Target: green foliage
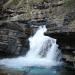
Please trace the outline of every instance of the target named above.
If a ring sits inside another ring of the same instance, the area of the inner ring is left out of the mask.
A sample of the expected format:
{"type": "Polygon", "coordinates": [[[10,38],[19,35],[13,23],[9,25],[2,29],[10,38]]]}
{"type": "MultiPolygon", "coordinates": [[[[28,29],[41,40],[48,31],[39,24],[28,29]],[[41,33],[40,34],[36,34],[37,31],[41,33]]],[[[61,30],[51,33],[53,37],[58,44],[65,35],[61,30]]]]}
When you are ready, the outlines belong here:
{"type": "Polygon", "coordinates": [[[37,3],[40,2],[38,3],[43,2],[48,2],[50,0],[31,0],[33,4],[34,3],[37,3]]]}
{"type": "Polygon", "coordinates": [[[65,6],[71,8],[75,7],[75,0],[64,0],[65,6]]]}
{"type": "Polygon", "coordinates": [[[13,3],[16,5],[18,2],[18,0],[13,0],[13,3]]]}
{"type": "Polygon", "coordinates": [[[33,4],[34,3],[42,2],[44,0],[32,0],[33,4]]]}

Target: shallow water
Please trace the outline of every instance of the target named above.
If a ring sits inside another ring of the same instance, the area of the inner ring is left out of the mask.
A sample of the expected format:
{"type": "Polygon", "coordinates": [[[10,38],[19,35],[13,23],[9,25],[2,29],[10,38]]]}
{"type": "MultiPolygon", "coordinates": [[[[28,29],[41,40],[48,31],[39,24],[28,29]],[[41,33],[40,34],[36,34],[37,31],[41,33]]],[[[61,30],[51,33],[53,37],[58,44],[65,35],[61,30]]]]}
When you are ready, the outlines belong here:
{"type": "MultiPolygon", "coordinates": [[[[13,75],[75,75],[75,71],[71,71],[66,69],[62,66],[56,66],[54,67],[49,68],[37,67],[24,67],[20,69],[8,68],[4,68],[0,69],[0,73],[1,71],[1,69],[3,73],[4,72],[7,70],[7,73],[9,73],[4,75],[9,75],[7,74],[11,75],[15,74],[13,75]]],[[[1,75],[2,74],[0,74],[0,75],[1,75]]]]}

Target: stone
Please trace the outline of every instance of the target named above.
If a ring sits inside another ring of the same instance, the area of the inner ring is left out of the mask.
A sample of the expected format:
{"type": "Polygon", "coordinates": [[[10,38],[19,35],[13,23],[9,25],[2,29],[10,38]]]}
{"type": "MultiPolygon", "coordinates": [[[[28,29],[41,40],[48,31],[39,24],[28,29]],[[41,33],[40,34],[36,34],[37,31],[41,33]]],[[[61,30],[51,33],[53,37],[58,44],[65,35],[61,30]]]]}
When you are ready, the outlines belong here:
{"type": "Polygon", "coordinates": [[[4,57],[9,57],[9,56],[13,57],[14,56],[25,55],[27,51],[28,51],[30,47],[29,46],[29,42],[28,38],[31,36],[32,32],[32,28],[30,26],[26,26],[22,27],[23,24],[19,23],[21,24],[20,26],[18,22],[2,22],[0,26],[0,30],[1,28],[0,33],[1,33],[0,36],[1,36],[0,41],[1,39],[0,46],[0,55],[4,57]]]}
{"type": "Polygon", "coordinates": [[[68,12],[65,16],[64,18],[63,25],[67,25],[74,20],[75,20],[75,10],[68,12]]]}

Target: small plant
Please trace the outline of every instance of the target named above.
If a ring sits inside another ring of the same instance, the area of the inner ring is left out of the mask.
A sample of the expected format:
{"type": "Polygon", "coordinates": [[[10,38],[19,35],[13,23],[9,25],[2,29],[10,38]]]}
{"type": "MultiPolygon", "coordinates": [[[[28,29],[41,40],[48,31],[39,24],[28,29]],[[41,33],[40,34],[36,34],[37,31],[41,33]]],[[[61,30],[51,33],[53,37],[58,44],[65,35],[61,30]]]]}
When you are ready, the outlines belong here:
{"type": "Polygon", "coordinates": [[[13,3],[16,4],[18,3],[18,0],[13,0],[13,3]]]}
{"type": "Polygon", "coordinates": [[[64,0],[64,2],[65,6],[71,8],[75,7],[75,0],[64,0]]]}
{"type": "Polygon", "coordinates": [[[34,3],[42,2],[44,0],[30,0],[34,3]]]}

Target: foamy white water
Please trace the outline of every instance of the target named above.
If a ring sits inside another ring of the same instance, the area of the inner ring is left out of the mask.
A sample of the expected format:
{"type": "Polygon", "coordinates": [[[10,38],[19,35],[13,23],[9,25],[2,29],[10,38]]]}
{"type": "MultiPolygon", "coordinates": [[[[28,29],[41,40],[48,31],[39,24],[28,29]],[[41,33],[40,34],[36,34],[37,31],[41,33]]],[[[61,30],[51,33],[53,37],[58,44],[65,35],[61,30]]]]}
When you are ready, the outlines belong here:
{"type": "Polygon", "coordinates": [[[56,43],[56,39],[51,38],[47,36],[44,36],[44,32],[46,32],[46,30],[47,30],[45,26],[43,27],[41,27],[39,28],[34,36],[29,38],[30,44],[30,49],[26,55],[26,56],[23,57],[23,56],[16,58],[9,59],[8,57],[8,59],[4,59],[0,60],[0,65],[3,65],[14,68],[21,68],[27,66],[31,66],[46,67],[50,67],[55,66],[61,64],[60,59],[61,57],[60,52],[58,48],[58,45],[56,43]],[[59,60],[58,58],[59,55],[59,60]]]}

